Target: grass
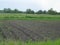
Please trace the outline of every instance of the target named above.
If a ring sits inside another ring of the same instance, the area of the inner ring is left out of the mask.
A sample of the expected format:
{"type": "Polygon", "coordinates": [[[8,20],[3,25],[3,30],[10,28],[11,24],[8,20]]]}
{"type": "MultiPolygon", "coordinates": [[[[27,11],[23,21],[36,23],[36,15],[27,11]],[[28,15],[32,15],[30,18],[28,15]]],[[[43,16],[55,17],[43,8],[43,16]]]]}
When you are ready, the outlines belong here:
{"type": "Polygon", "coordinates": [[[60,15],[55,15],[43,14],[26,14],[14,13],[9,14],[11,13],[0,13],[0,20],[60,20],[60,15]]]}
{"type": "Polygon", "coordinates": [[[9,40],[11,41],[0,41],[0,45],[60,45],[60,40],[57,40],[53,41],[49,40],[45,42],[46,41],[36,41],[34,42],[30,41],[26,42],[20,41],[15,41],[9,40]]]}

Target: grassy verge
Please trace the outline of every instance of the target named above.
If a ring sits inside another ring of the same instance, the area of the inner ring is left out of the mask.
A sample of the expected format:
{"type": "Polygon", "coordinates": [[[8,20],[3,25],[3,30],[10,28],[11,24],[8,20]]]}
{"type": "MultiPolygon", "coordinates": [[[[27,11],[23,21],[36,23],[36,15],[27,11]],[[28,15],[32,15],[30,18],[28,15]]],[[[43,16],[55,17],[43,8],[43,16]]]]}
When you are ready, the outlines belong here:
{"type": "Polygon", "coordinates": [[[9,40],[11,41],[0,41],[0,45],[60,45],[60,40],[57,40],[53,41],[49,40],[45,42],[46,41],[43,41],[39,42],[41,41],[36,42],[38,41],[33,42],[29,41],[28,42],[18,41],[13,41],[9,40]]]}
{"type": "Polygon", "coordinates": [[[9,14],[0,14],[0,20],[60,20],[60,15],[54,15],[42,14],[11,14],[7,13],[9,14]]]}

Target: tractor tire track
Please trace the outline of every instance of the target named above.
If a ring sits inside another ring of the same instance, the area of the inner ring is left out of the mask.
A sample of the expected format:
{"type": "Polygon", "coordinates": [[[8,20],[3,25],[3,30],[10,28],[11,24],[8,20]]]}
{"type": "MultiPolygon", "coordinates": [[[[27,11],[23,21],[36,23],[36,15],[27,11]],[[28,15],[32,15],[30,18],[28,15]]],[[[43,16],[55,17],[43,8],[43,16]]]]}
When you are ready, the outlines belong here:
{"type": "Polygon", "coordinates": [[[44,36],[32,31],[31,30],[19,25],[14,24],[10,22],[9,24],[15,28],[16,28],[24,33],[28,36],[33,40],[38,40],[41,39],[39,40],[44,39],[44,36]]]}
{"type": "MultiPolygon", "coordinates": [[[[15,30],[13,29],[10,31],[15,36],[16,39],[22,39],[19,37],[20,35],[19,35],[21,32],[25,35],[26,35],[26,38],[24,40],[26,41],[29,38],[33,40],[34,40],[32,37],[29,37],[30,35],[29,35],[20,29],[17,29],[14,25],[14,28],[18,30],[15,30]],[[19,34],[16,33],[19,33],[19,34]],[[18,36],[17,36],[18,35],[18,36]],[[28,38],[27,38],[28,37],[28,38]],[[26,38],[27,38],[27,39],[26,38]]],[[[12,27],[12,25],[5,22],[5,27],[8,28],[10,26],[12,27]],[[7,24],[8,26],[6,27],[7,24]]],[[[23,36],[24,37],[24,36],[23,36]]]]}
{"type": "MultiPolygon", "coordinates": [[[[15,39],[15,40],[20,40],[21,39],[25,41],[29,39],[29,37],[27,36],[25,37],[25,39],[24,39],[25,34],[22,32],[16,29],[16,28],[13,28],[9,31],[9,33],[11,32],[12,33],[12,35],[10,38],[13,36],[14,38],[13,39],[15,39]],[[23,35],[21,36],[21,35],[23,35]],[[22,34],[23,33],[23,34],[22,34]],[[22,37],[23,36],[23,37],[22,37]]],[[[10,25],[8,23],[7,24],[5,23],[5,27],[8,28],[10,25]],[[6,26],[6,25],[8,25],[6,26]]],[[[11,26],[12,27],[12,26],[11,26]]],[[[8,34],[9,35],[9,34],[8,34]]],[[[7,37],[7,36],[6,37],[7,37]]]]}

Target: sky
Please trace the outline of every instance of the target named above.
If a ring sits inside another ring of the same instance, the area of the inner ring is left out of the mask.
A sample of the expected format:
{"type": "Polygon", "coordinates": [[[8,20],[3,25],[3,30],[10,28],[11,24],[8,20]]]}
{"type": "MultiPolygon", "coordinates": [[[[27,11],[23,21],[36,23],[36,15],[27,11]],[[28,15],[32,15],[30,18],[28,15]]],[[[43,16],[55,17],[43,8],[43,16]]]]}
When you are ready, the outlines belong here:
{"type": "Polygon", "coordinates": [[[25,11],[27,9],[31,9],[35,11],[42,10],[47,10],[51,8],[52,8],[57,11],[59,12],[60,10],[60,0],[0,0],[0,9],[7,8],[15,9],[16,8],[20,10],[25,11]]]}

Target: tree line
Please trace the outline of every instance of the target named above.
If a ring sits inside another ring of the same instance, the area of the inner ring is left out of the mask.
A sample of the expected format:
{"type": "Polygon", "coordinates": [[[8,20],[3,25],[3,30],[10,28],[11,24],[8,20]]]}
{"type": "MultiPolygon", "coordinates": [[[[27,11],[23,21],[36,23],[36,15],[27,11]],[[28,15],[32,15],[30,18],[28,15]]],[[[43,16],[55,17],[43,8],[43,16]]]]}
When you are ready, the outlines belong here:
{"type": "Polygon", "coordinates": [[[35,12],[34,10],[30,9],[26,9],[26,11],[21,11],[17,9],[11,10],[13,9],[7,8],[2,9],[4,10],[0,10],[0,13],[21,13],[32,14],[52,14],[53,15],[60,14],[60,12],[58,12],[54,10],[52,9],[54,8],[52,8],[47,11],[45,10],[41,11],[43,10],[39,10],[35,12]]]}

